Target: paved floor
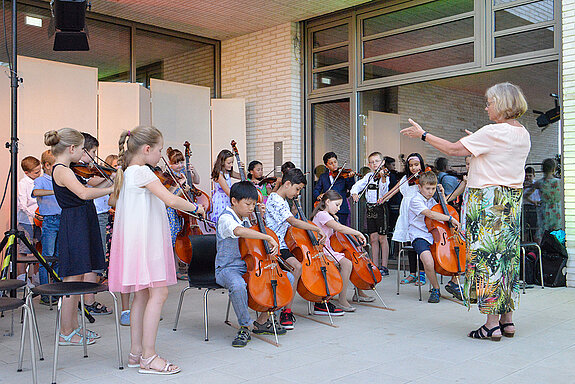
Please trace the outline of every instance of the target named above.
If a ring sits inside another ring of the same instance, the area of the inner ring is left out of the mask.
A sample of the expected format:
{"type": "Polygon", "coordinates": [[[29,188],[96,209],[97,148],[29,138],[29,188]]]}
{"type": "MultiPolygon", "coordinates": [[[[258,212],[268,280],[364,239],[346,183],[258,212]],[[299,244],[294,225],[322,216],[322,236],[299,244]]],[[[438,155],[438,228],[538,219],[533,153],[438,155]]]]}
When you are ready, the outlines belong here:
{"type": "MultiPolygon", "coordinates": [[[[280,339],[281,347],[276,347],[255,338],[244,349],[234,349],[230,345],[236,331],[223,323],[228,296],[216,292],[210,293],[210,342],[204,342],[200,291],[191,290],[187,293],[178,331],[171,331],[179,294],[185,283],[172,287],[159,330],[158,349],[160,353],[182,367],[182,372],[173,376],[140,375],[135,369],[118,370],[116,366],[114,328],[111,316],[100,317],[89,327],[104,336],[89,348],[89,359],[83,359],[81,347],[61,347],[58,375],[58,383],[110,384],[121,383],[275,383],[427,383],[522,383],[575,383],[572,364],[575,359],[575,290],[534,287],[521,296],[522,303],[516,316],[517,334],[513,339],[505,338],[499,342],[472,340],[465,336],[468,331],[482,324],[483,316],[474,308],[470,311],[451,301],[443,300],[438,304],[428,304],[426,292],[422,303],[417,300],[417,289],[413,286],[402,286],[401,296],[395,295],[395,277],[393,273],[377,287],[388,305],[397,311],[391,311],[359,306],[357,312],[335,319],[336,329],[299,317],[295,329],[280,339]]],[[[19,336],[18,326],[15,337],[0,336],[0,383],[31,383],[30,361],[25,362],[23,373],[16,373],[19,336]]],[[[38,363],[40,383],[50,383],[55,312],[50,312],[47,307],[36,305],[46,360],[38,363]]],[[[121,327],[125,356],[129,347],[129,327],[121,327]]],[[[295,303],[295,311],[305,313],[307,305],[300,297],[295,303]]],[[[10,314],[0,320],[0,332],[10,328],[10,314]]],[[[98,299],[111,306],[111,298],[100,294],[98,299]]]]}

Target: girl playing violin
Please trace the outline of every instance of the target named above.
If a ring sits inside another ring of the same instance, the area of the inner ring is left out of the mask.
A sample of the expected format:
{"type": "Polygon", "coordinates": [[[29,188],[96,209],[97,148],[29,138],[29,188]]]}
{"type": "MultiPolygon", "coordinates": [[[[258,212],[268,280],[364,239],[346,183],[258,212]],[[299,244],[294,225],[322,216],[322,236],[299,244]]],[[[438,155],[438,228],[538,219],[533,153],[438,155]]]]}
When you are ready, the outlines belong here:
{"type": "MultiPolygon", "coordinates": [[[[347,312],[354,312],[355,308],[347,300],[346,294],[349,283],[352,270],[352,262],[341,253],[333,251],[329,239],[334,232],[339,232],[353,236],[357,236],[361,245],[366,245],[366,239],[362,233],[354,229],[339,223],[336,215],[344,200],[338,192],[330,190],[323,195],[319,203],[315,208],[311,216],[312,221],[326,234],[327,238],[325,245],[327,249],[327,255],[338,263],[343,283],[343,287],[338,297],[338,307],[347,312]]],[[[368,299],[370,298],[362,290],[358,290],[359,296],[368,299]]]]}
{"type": "Polygon", "coordinates": [[[272,184],[267,182],[262,185],[259,184],[264,180],[263,175],[263,165],[260,161],[254,160],[249,163],[248,168],[248,179],[253,182],[256,187],[261,193],[263,197],[263,203],[265,204],[269,195],[273,189],[272,184]]]}
{"type": "Polygon", "coordinates": [[[215,186],[212,192],[212,210],[210,219],[216,223],[219,217],[230,204],[230,199],[229,195],[231,186],[231,178],[241,179],[239,173],[233,171],[234,155],[230,150],[224,149],[218,155],[212,169],[211,176],[215,186]]]}
{"type": "Polygon", "coordinates": [[[117,173],[114,192],[111,198],[116,207],[114,229],[110,254],[109,285],[111,291],[125,293],[135,292],[130,315],[131,337],[131,346],[129,360],[129,367],[140,367],[139,372],[147,374],[173,374],[180,371],[179,367],[158,356],[155,349],[156,339],[162,308],[168,294],[168,286],[176,283],[176,273],[165,205],[181,210],[204,215],[203,207],[176,196],[166,189],[148,165],[155,166],[161,158],[163,139],[161,132],[154,127],[140,126],[131,131],[125,131],[121,134],[119,142],[119,160],[120,168],[117,173]]]}
{"type": "MultiPolygon", "coordinates": [[[[399,191],[402,195],[402,199],[400,207],[400,213],[394,229],[392,240],[401,243],[410,242],[408,231],[409,226],[408,215],[410,201],[418,192],[418,186],[416,182],[416,178],[412,179],[408,184],[403,182],[413,175],[425,169],[425,164],[422,156],[418,153],[413,153],[408,156],[405,165],[405,174],[400,181],[401,186],[399,191]]],[[[416,282],[417,260],[416,254],[412,252],[408,252],[410,275],[401,281],[402,284],[408,284],[416,282]]],[[[425,284],[426,280],[422,266],[420,263],[420,281],[416,284],[425,284]]]]}
{"type": "MultiPolygon", "coordinates": [[[[84,137],[79,131],[69,128],[64,128],[57,131],[52,130],[45,133],[44,140],[45,144],[50,147],[55,160],[52,170],[52,180],[55,198],[62,210],[60,218],[60,227],[58,236],[59,274],[65,282],[74,281],[87,281],[94,282],[97,278],[96,273],[105,270],[105,261],[96,210],[92,200],[99,197],[110,194],[113,190],[111,184],[102,188],[87,188],[85,180],[75,175],[70,168],[71,163],[80,161],[84,153],[84,137]]],[[[82,345],[83,341],[80,331],[77,314],[78,302],[78,296],[63,297],[61,320],[61,331],[58,341],[60,345],[82,345]]],[[[92,344],[100,337],[97,333],[86,330],[87,344],[92,344]]]]}

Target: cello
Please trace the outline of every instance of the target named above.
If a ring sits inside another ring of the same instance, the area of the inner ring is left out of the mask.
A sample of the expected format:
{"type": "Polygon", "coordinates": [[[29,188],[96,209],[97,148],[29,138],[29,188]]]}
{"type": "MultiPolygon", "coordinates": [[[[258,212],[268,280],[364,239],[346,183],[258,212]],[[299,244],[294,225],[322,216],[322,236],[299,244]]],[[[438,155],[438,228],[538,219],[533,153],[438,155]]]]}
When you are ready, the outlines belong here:
{"type": "Polygon", "coordinates": [[[362,290],[375,290],[375,286],[380,282],[382,278],[381,273],[378,268],[374,265],[366,252],[353,235],[344,234],[336,231],[330,238],[330,243],[333,250],[344,254],[346,258],[352,262],[352,271],[350,276],[350,280],[355,287],[362,290]]]}
{"type": "MultiPolygon", "coordinates": [[[[464,236],[461,232],[456,230],[450,222],[437,221],[426,217],[425,222],[429,232],[433,235],[434,241],[431,247],[431,251],[434,261],[436,272],[442,275],[449,276],[459,276],[460,273],[465,270],[466,258],[466,244],[464,236]]],[[[438,193],[439,197],[439,203],[433,206],[430,210],[451,216],[459,222],[459,216],[455,208],[446,204],[443,193],[438,193]]]]}
{"type": "MultiPolygon", "coordinates": [[[[246,262],[247,270],[243,277],[247,284],[248,300],[248,307],[258,312],[268,312],[277,310],[287,305],[291,301],[293,294],[291,283],[285,272],[278,266],[278,253],[272,253],[271,248],[267,241],[254,239],[240,238],[238,243],[240,252],[242,259],[246,262]]],[[[258,204],[256,204],[254,211],[256,219],[256,224],[249,229],[270,235],[279,244],[278,236],[270,229],[265,226],[258,204]]],[[[234,140],[231,144],[238,163],[239,172],[242,181],[247,181],[246,172],[241,162],[239,153],[234,140]]]]}
{"type": "MultiPolygon", "coordinates": [[[[343,287],[341,276],[335,264],[325,256],[323,247],[319,242],[312,230],[305,230],[290,226],[285,235],[285,241],[290,251],[302,264],[302,271],[300,279],[297,286],[298,293],[305,299],[311,302],[321,302],[326,303],[328,299],[340,293],[343,287]]],[[[297,209],[300,219],[316,225],[306,219],[297,197],[293,201],[297,209]]]]}

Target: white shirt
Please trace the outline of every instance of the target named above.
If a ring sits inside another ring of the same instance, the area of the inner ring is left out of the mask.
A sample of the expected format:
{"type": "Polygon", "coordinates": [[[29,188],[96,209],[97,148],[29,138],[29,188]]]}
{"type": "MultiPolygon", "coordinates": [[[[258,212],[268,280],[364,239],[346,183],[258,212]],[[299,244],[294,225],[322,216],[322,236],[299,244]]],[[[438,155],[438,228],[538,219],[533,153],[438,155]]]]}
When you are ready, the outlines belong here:
{"type": "Polygon", "coordinates": [[[221,215],[217,223],[218,229],[217,227],[218,232],[222,238],[239,238],[234,234],[234,230],[238,227],[243,226],[242,223],[247,222],[249,228],[249,222],[247,218],[242,220],[237,215],[230,207],[226,207],[225,212],[231,213],[232,216],[228,215],[221,215]]]}
{"type": "Polygon", "coordinates": [[[36,198],[33,198],[31,194],[34,189],[34,180],[26,175],[18,182],[18,211],[17,215],[18,223],[29,224],[33,224],[33,220],[35,215],[35,212],[38,207],[37,203],[36,198]]]}
{"type": "Polygon", "coordinates": [[[381,198],[384,194],[388,192],[389,188],[389,178],[386,176],[385,181],[381,178],[377,181],[373,181],[374,173],[373,171],[367,174],[361,179],[354,184],[350,191],[350,194],[359,194],[366,186],[371,185],[378,185],[379,191],[372,189],[368,188],[365,193],[366,202],[372,204],[377,202],[378,198],[381,198]]]}
{"type": "Polygon", "coordinates": [[[290,225],[287,221],[288,218],[293,216],[287,201],[278,194],[274,192],[269,195],[266,203],[265,218],[267,227],[277,234],[280,242],[280,249],[286,249],[288,248],[285,242],[285,235],[290,225]]]}
{"type": "Polygon", "coordinates": [[[409,222],[409,226],[408,230],[410,241],[412,241],[417,238],[421,238],[427,240],[430,244],[434,243],[432,234],[429,232],[425,223],[425,216],[421,212],[425,210],[430,209],[438,203],[431,197],[428,201],[421,193],[417,193],[410,201],[408,218],[409,222]]]}

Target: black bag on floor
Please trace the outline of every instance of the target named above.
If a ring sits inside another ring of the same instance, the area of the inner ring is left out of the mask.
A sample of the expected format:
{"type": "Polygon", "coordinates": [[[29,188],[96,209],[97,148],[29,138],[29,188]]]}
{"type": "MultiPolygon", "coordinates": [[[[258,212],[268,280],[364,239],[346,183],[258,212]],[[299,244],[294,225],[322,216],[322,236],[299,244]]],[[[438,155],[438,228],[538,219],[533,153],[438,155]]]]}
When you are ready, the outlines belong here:
{"type": "MultiPolygon", "coordinates": [[[[561,287],[566,285],[566,267],[568,255],[565,247],[548,230],[544,234],[540,245],[542,253],[543,273],[544,284],[548,287],[561,287]]],[[[536,284],[541,285],[540,278],[539,263],[536,263],[535,268],[535,280],[536,284]]]]}
{"type": "MultiPolygon", "coordinates": [[[[537,259],[537,254],[532,251],[526,250],[525,261],[525,266],[521,265],[521,268],[525,267],[525,282],[530,285],[536,284],[535,276],[536,270],[536,266],[539,262],[537,259]]],[[[520,268],[521,277],[523,277],[523,272],[520,268]]]]}

